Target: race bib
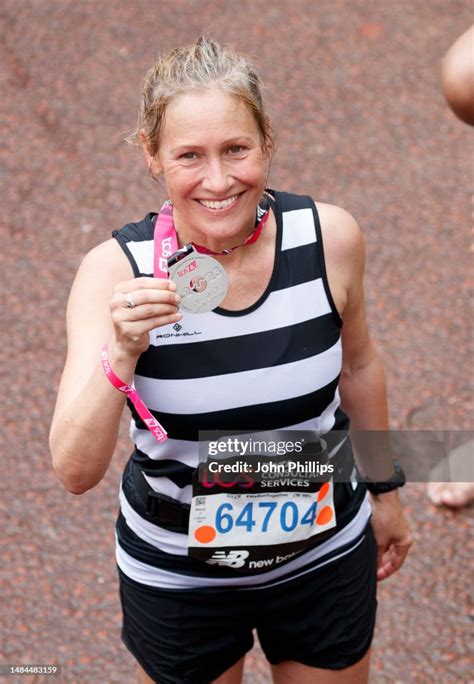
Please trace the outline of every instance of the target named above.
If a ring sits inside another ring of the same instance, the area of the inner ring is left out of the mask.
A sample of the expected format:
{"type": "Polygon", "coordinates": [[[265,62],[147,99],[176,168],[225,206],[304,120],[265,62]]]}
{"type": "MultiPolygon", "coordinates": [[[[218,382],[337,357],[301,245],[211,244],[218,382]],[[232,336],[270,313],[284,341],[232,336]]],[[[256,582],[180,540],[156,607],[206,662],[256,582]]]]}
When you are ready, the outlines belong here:
{"type": "Polygon", "coordinates": [[[243,475],[223,477],[220,473],[203,473],[202,469],[195,476],[190,516],[188,547],[189,555],[211,564],[226,566],[247,574],[261,572],[275,567],[320,542],[321,536],[337,525],[334,501],[334,485],[332,478],[322,482],[299,475],[271,473],[255,482],[251,471],[243,475]]]}

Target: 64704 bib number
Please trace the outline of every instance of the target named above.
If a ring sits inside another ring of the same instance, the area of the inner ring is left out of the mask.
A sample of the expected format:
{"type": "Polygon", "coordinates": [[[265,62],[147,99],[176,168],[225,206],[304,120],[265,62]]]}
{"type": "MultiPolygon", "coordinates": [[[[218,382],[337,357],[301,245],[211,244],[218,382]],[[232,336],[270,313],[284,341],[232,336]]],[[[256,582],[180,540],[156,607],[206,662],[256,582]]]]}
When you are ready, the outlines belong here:
{"type": "Polygon", "coordinates": [[[278,502],[274,501],[262,501],[260,502],[247,502],[240,511],[231,503],[222,503],[217,509],[215,517],[215,529],[221,534],[230,534],[234,528],[239,528],[248,534],[257,533],[267,534],[270,529],[270,525],[275,526],[277,530],[289,533],[295,531],[299,526],[308,525],[324,525],[332,519],[332,510],[327,506],[318,511],[316,501],[312,501],[305,511],[306,503],[302,506],[293,501],[278,502]]]}
{"type": "Polygon", "coordinates": [[[244,571],[262,567],[259,559],[264,558],[266,566],[281,558],[287,558],[316,543],[312,538],[336,526],[333,490],[334,486],[332,481],[323,483],[317,492],[288,491],[271,493],[224,493],[194,496],[192,500],[188,544],[188,554],[207,562],[237,567],[235,554],[239,552],[239,561],[244,571]]]}

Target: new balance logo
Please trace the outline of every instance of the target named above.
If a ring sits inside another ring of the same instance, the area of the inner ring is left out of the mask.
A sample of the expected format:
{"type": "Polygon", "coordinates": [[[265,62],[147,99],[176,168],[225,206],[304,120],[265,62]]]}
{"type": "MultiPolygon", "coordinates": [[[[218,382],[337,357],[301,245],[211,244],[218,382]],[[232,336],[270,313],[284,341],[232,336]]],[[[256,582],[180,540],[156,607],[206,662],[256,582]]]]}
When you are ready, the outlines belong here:
{"type": "Polygon", "coordinates": [[[239,568],[245,566],[245,559],[247,559],[249,555],[249,552],[245,550],[237,551],[239,550],[232,550],[227,553],[227,555],[225,551],[216,551],[213,555],[207,562],[209,564],[215,564],[222,565],[235,568],[239,568]]]}

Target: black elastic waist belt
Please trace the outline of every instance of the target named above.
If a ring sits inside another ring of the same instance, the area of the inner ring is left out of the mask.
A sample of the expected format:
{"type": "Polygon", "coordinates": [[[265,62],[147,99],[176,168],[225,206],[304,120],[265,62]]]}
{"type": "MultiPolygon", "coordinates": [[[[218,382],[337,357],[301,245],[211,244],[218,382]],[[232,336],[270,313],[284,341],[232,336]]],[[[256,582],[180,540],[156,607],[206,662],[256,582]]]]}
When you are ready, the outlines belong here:
{"type": "Polygon", "coordinates": [[[174,532],[187,533],[189,525],[190,505],[179,503],[167,496],[157,492],[152,489],[138,466],[132,460],[131,465],[135,489],[143,503],[147,519],[155,523],[164,528],[174,532]]]}

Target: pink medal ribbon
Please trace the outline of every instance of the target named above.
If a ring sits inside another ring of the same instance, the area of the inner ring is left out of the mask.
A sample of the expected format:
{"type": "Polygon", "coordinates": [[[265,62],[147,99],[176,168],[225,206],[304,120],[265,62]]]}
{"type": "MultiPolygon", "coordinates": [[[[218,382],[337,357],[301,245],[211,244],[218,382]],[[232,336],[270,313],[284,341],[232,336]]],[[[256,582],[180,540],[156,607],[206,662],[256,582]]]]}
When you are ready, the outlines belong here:
{"type": "MultiPolygon", "coordinates": [[[[161,209],[156,219],[154,233],[154,276],[161,278],[168,278],[168,260],[172,255],[176,253],[179,247],[176,232],[173,221],[173,204],[167,199],[161,209]]],[[[265,198],[257,208],[257,216],[255,229],[243,243],[234,247],[219,252],[213,251],[203,246],[192,243],[192,245],[198,253],[209,255],[224,255],[229,254],[234,250],[257,241],[268,219],[270,212],[268,201],[265,198]]]]}
{"type": "Polygon", "coordinates": [[[108,354],[108,344],[106,343],[102,349],[101,354],[101,359],[102,367],[107,378],[112,385],[120,391],[126,394],[133,404],[138,414],[159,444],[167,440],[167,435],[166,431],[160,423],[154,417],[141,399],[133,384],[131,386],[124,382],[115,374],[110,365],[108,354]]]}
{"type": "MultiPolygon", "coordinates": [[[[172,219],[172,204],[167,201],[163,206],[157,218],[154,236],[155,249],[154,254],[154,277],[168,279],[167,261],[170,256],[178,250],[178,242],[172,219]]],[[[133,404],[137,412],[158,443],[163,443],[167,438],[167,432],[151,413],[144,403],[133,385],[129,385],[120,379],[111,368],[108,356],[108,345],[104,344],[101,354],[102,367],[107,378],[114,387],[127,395],[133,404]]]]}
{"type": "Polygon", "coordinates": [[[173,222],[173,205],[168,199],[163,205],[156,219],[154,234],[154,277],[168,279],[168,260],[179,248],[176,232],[173,222]]]}

